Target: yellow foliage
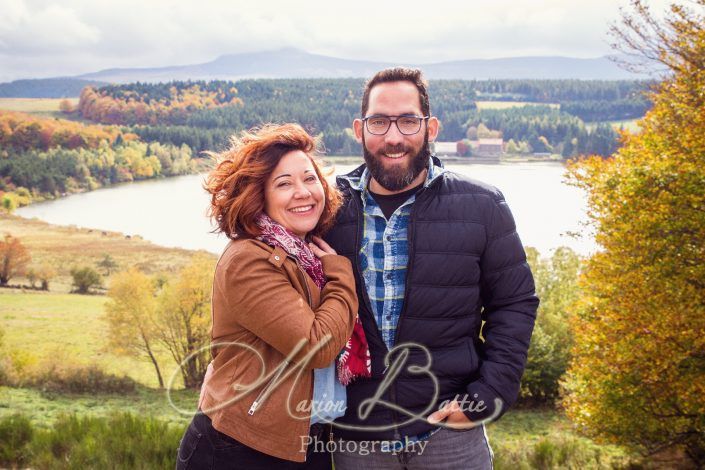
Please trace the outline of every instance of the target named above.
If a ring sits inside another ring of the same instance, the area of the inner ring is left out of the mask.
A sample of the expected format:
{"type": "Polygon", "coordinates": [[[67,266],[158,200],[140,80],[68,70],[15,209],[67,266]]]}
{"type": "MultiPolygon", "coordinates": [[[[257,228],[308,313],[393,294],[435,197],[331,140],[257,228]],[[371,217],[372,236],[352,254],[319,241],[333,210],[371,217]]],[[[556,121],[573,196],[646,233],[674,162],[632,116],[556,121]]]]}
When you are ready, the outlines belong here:
{"type": "Polygon", "coordinates": [[[129,270],[118,273],[113,277],[108,293],[109,300],[105,306],[105,319],[109,326],[108,344],[114,353],[131,354],[135,352],[146,352],[156,340],[156,333],[158,326],[155,321],[156,303],[153,285],[148,276],[133,268],[129,270]]]}
{"type": "MultiPolygon", "coordinates": [[[[570,418],[590,433],[649,452],[674,445],[683,446],[690,457],[699,464],[705,463],[705,263],[705,52],[705,17],[675,8],[668,20],[674,46],[665,43],[661,60],[674,72],[653,94],[654,107],[640,123],[640,134],[626,134],[623,148],[609,160],[593,157],[575,163],[568,169],[573,182],[588,192],[589,216],[596,229],[596,240],[603,249],[589,260],[580,281],[581,295],[576,306],[573,357],[566,379],[564,404],[570,418]]],[[[705,0],[697,3],[705,8],[705,0]]]]}
{"type": "Polygon", "coordinates": [[[209,350],[201,348],[209,344],[211,323],[211,295],[214,266],[212,256],[195,256],[190,264],[181,269],[176,278],[171,280],[164,286],[160,295],[160,313],[161,339],[179,365],[185,386],[194,388],[200,385],[210,358],[209,350]]]}

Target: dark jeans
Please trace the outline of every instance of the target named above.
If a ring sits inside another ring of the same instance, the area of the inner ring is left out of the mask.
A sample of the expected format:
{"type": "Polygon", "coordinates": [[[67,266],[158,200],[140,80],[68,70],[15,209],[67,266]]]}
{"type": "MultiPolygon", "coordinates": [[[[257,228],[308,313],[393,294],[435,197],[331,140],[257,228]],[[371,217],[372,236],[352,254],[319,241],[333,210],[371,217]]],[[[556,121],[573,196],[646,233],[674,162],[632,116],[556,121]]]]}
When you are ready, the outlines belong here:
{"type": "MultiPolygon", "coordinates": [[[[212,425],[211,419],[206,415],[199,413],[193,418],[182,439],[179,447],[176,466],[176,470],[194,469],[198,470],[215,469],[280,470],[332,470],[332,464],[331,454],[326,451],[314,451],[313,445],[309,445],[305,464],[274,457],[251,448],[216,430],[212,425]]],[[[327,434],[322,426],[315,426],[315,431],[323,431],[315,438],[322,439],[327,439],[327,434]]],[[[292,439],[299,439],[299,436],[292,436],[292,439]]]]}
{"type": "Polygon", "coordinates": [[[369,446],[374,442],[368,441],[342,441],[334,452],[334,458],[336,470],[356,470],[360,469],[371,470],[491,470],[493,466],[493,455],[483,425],[466,430],[452,430],[445,428],[435,433],[425,442],[422,448],[418,443],[411,446],[409,450],[397,453],[379,452],[380,447],[369,446]]]}

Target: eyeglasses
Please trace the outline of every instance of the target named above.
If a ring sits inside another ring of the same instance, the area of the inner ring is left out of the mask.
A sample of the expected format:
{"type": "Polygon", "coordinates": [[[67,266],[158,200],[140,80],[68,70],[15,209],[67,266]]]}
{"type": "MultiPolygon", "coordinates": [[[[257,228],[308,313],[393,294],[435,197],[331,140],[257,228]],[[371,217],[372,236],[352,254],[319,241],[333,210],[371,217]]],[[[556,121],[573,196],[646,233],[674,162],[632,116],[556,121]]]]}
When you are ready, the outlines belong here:
{"type": "Polygon", "coordinates": [[[362,119],[370,133],[374,135],[382,135],[387,134],[393,121],[402,135],[413,135],[419,132],[423,120],[427,119],[431,116],[420,116],[412,115],[392,116],[375,115],[362,119]]]}

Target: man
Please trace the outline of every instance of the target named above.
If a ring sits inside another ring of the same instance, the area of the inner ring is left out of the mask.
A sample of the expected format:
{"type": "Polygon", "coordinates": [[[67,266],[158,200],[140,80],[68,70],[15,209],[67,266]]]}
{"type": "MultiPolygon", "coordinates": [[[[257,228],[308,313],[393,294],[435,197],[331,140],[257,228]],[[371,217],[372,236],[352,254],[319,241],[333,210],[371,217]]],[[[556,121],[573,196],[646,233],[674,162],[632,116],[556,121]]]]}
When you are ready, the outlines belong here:
{"type": "Polygon", "coordinates": [[[345,199],[336,224],[326,238],[333,248],[353,262],[360,302],[359,314],[368,340],[372,363],[372,378],[356,380],[347,387],[348,406],[345,416],[336,421],[334,432],[337,441],[335,461],[336,470],[388,468],[492,468],[492,453],[486,438],[483,420],[499,418],[516,399],[538,305],[533,279],[512,216],[500,190],[444,169],[428,148],[439,132],[439,121],[431,115],[426,84],[419,69],[394,68],[379,72],[365,85],[360,118],[353,123],[356,139],[362,144],[365,164],[337,180],[345,199]],[[380,446],[355,445],[367,440],[380,446]]]}

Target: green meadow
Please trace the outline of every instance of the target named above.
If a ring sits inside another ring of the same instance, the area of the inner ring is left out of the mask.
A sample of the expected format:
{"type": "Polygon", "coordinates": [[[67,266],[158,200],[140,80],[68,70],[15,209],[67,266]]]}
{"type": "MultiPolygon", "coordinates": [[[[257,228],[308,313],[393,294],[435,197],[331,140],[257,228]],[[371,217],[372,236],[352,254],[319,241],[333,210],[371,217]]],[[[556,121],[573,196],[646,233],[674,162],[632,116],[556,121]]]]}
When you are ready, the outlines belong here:
{"type": "MultiPolygon", "coordinates": [[[[28,368],[47,364],[87,366],[96,365],[107,373],[120,376],[126,376],[147,387],[156,387],[158,383],[153,366],[145,360],[129,356],[116,355],[106,347],[107,324],[103,319],[103,306],[108,298],[98,295],[56,294],[14,290],[8,293],[3,288],[0,292],[0,324],[6,333],[4,340],[6,346],[18,360],[28,368]]],[[[171,357],[165,352],[160,350],[158,357],[163,374],[173,372],[171,357]]]]}
{"type": "Polygon", "coordinates": [[[560,108],[560,104],[556,103],[525,102],[521,101],[476,101],[477,108],[480,110],[499,109],[506,109],[527,106],[548,106],[556,109],[560,108]]]}
{"type": "MultiPolygon", "coordinates": [[[[47,116],[66,118],[66,115],[60,112],[59,106],[63,98],[0,98],[0,110],[14,111],[47,116]]],[[[78,105],[79,99],[77,98],[65,98],[74,106],[78,105]]]]}

